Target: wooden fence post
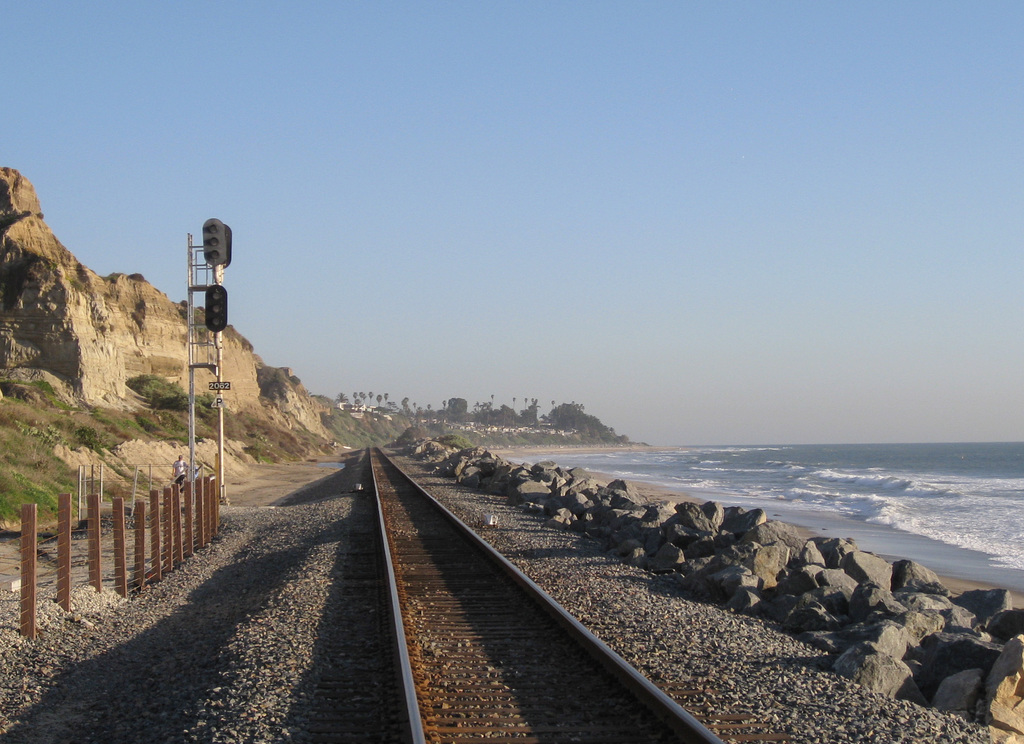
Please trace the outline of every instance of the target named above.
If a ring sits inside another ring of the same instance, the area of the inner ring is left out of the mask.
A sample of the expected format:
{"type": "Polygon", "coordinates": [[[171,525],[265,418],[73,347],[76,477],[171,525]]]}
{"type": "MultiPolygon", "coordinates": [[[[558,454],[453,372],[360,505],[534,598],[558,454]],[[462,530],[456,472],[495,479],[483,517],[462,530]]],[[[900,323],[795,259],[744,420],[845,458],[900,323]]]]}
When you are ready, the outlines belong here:
{"type": "Polygon", "coordinates": [[[215,478],[210,478],[215,489],[215,495],[213,500],[214,506],[214,513],[212,534],[215,536],[219,534],[220,520],[221,500],[220,495],[222,491],[220,485],[215,478]]]}
{"type": "Polygon", "coordinates": [[[161,534],[160,503],[160,491],[154,488],[150,493],[150,512],[149,516],[151,555],[151,571],[155,581],[160,581],[162,577],[161,534]]]}
{"type": "Polygon", "coordinates": [[[173,563],[180,564],[183,560],[182,531],[181,508],[181,491],[179,486],[176,484],[172,486],[172,506],[171,511],[172,515],[173,555],[173,563]]]}
{"type": "Polygon", "coordinates": [[[57,576],[57,604],[66,612],[71,612],[71,568],[72,526],[72,497],[70,493],[58,494],[58,511],[57,576]]]}
{"type": "Polygon", "coordinates": [[[145,544],[146,518],[146,500],[137,498],[133,511],[134,523],[134,573],[132,585],[136,590],[141,590],[145,584],[145,567],[146,563],[145,544]]]}
{"type": "Polygon", "coordinates": [[[88,525],[88,566],[90,585],[94,587],[97,592],[102,592],[101,545],[100,498],[98,492],[87,495],[88,525]]]}
{"type": "Polygon", "coordinates": [[[186,481],[184,488],[184,538],[183,557],[188,558],[193,555],[194,547],[194,526],[193,495],[194,487],[192,481],[186,481]]]}
{"type": "Polygon", "coordinates": [[[196,528],[197,550],[206,546],[205,512],[205,491],[202,477],[194,482],[195,514],[196,528]]]}
{"type": "Polygon", "coordinates": [[[214,479],[212,476],[207,476],[206,488],[208,512],[207,516],[208,520],[207,534],[210,541],[216,536],[216,514],[219,504],[219,500],[217,496],[214,479]]]}
{"type": "Polygon", "coordinates": [[[124,497],[114,497],[112,501],[113,523],[114,557],[114,577],[115,591],[122,597],[126,598],[128,593],[127,578],[126,545],[125,514],[124,497]]]}
{"type": "Polygon", "coordinates": [[[22,504],[21,513],[21,576],[20,599],[20,634],[34,640],[37,636],[36,613],[36,561],[37,539],[37,504],[22,504]]]}
{"type": "Polygon", "coordinates": [[[163,569],[164,573],[169,573],[173,568],[173,548],[172,529],[173,519],[171,514],[172,508],[172,496],[170,487],[165,487],[163,491],[163,500],[162,504],[163,512],[162,518],[163,526],[163,537],[164,541],[163,550],[163,569]]]}

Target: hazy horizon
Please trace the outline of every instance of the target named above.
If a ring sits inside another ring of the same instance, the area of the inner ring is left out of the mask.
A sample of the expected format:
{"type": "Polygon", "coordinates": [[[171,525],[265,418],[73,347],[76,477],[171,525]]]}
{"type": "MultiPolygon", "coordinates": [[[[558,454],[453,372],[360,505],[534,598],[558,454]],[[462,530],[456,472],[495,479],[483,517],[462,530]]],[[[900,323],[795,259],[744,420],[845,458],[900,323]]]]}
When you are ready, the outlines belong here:
{"type": "Polygon", "coordinates": [[[619,433],[655,445],[1024,441],[1020,282],[1024,265],[1024,190],[1023,5],[1002,1],[969,6],[949,2],[748,4],[472,2],[136,4],[121,1],[82,7],[47,1],[13,6],[4,12],[8,107],[0,164],[17,169],[36,186],[48,224],[76,257],[98,273],[140,273],[176,301],[186,297],[186,236],[215,216],[234,230],[233,262],[226,274],[231,323],[271,366],[290,366],[313,393],[373,391],[435,407],[451,396],[523,407],[523,398],[579,403],[619,433]]]}

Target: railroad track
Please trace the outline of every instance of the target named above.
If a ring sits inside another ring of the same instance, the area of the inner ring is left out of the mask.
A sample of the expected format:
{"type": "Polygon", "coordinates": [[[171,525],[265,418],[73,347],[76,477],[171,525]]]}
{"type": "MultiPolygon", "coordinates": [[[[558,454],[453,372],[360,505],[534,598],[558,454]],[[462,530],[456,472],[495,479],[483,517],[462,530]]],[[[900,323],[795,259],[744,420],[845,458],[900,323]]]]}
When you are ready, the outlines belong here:
{"type": "Polygon", "coordinates": [[[708,704],[707,690],[665,682],[653,685],[557,605],[544,592],[418,486],[376,449],[348,467],[359,471],[364,490],[353,494],[353,530],[337,557],[338,608],[323,643],[322,666],[312,704],[303,726],[308,740],[322,744],[399,744],[479,742],[625,744],[633,742],[682,742],[686,744],[787,740],[746,715],[715,711],[708,704]]]}
{"type": "Polygon", "coordinates": [[[403,674],[411,742],[576,742],[622,744],[633,742],[684,742],[688,744],[719,744],[723,741],[622,660],[552,601],[534,584],[411,481],[377,450],[371,458],[395,583],[392,596],[401,609],[399,655],[409,663],[403,674]]]}

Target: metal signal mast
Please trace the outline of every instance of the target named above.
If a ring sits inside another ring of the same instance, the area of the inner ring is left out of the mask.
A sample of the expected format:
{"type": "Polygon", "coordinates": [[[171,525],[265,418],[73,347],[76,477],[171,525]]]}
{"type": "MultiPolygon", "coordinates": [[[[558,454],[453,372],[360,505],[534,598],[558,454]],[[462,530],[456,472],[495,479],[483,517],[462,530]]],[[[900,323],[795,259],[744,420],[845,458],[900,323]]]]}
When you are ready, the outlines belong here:
{"type": "Polygon", "coordinates": [[[195,414],[196,399],[195,374],[197,369],[207,369],[215,375],[217,381],[209,383],[216,396],[212,405],[218,409],[218,451],[215,469],[220,501],[226,501],[226,491],[224,479],[224,399],[221,392],[230,389],[230,382],[223,380],[223,344],[222,333],[227,325],[227,291],[223,286],[224,270],[231,260],[231,229],[219,220],[206,220],[203,227],[203,245],[194,246],[192,234],[188,234],[188,268],[187,337],[189,377],[189,406],[188,425],[189,447],[189,479],[194,479],[196,471],[195,438],[196,419],[195,414]],[[195,296],[198,292],[204,295],[204,321],[196,322],[195,296]]]}

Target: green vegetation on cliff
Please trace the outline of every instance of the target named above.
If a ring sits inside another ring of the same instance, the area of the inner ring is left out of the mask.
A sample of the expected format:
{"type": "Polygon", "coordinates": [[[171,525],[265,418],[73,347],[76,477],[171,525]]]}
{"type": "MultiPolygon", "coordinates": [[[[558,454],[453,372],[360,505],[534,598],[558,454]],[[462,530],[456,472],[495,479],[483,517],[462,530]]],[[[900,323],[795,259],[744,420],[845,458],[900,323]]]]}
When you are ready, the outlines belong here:
{"type": "MultiPolygon", "coordinates": [[[[181,387],[160,377],[147,375],[130,379],[129,385],[147,403],[146,407],[135,411],[69,406],[58,399],[48,383],[41,381],[28,383],[11,380],[0,380],[0,444],[5,454],[0,466],[0,521],[18,521],[22,503],[38,503],[43,520],[55,512],[57,493],[77,491],[77,471],[56,454],[57,447],[92,450],[97,464],[104,461],[100,454],[128,440],[188,442],[188,395],[181,387]]],[[[302,429],[276,425],[267,418],[247,412],[225,412],[225,433],[227,438],[243,442],[246,451],[261,462],[301,459],[313,452],[328,452],[322,439],[302,429]]],[[[216,438],[217,413],[211,406],[212,395],[197,395],[196,439],[216,438]]],[[[131,473],[118,473],[122,477],[131,480],[131,473]]]]}

